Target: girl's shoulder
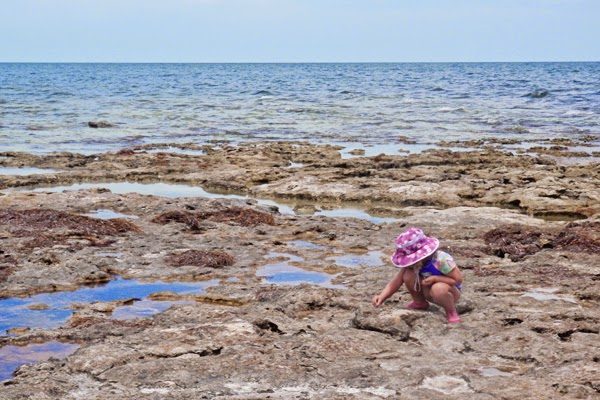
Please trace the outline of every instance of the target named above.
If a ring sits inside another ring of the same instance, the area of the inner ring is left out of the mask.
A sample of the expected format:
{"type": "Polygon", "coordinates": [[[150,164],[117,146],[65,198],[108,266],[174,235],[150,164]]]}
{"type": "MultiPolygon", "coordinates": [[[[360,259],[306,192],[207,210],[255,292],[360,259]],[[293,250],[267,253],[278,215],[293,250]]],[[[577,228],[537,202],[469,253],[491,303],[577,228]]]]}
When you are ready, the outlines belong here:
{"type": "Polygon", "coordinates": [[[448,274],[457,266],[456,263],[451,255],[438,249],[438,251],[436,251],[432,260],[433,264],[438,270],[444,274],[448,274]]]}

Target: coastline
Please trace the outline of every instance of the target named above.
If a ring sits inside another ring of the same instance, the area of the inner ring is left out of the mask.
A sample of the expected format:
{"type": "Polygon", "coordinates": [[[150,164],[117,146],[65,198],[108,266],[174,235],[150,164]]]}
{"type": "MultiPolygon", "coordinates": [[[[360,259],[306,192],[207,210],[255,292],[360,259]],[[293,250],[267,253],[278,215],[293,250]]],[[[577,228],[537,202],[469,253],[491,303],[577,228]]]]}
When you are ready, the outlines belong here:
{"type": "Polygon", "coordinates": [[[430,150],[421,154],[341,158],[338,147],[297,142],[261,142],[230,146],[226,144],[189,148],[202,154],[151,152],[151,145],[94,155],[1,153],[2,167],[53,168],[51,173],[0,177],[0,202],[3,213],[44,208],[79,216],[103,209],[137,218],[126,219],[136,229],[112,231],[90,219],[88,231],[76,225],[50,227],[53,238],[39,238],[40,233],[3,219],[0,297],[27,296],[40,293],[70,291],[120,278],[148,282],[218,282],[199,293],[153,293],[148,300],[181,302],[157,314],[137,319],[114,320],[110,315],[131,298],[76,304],[67,320],[55,328],[13,329],[11,335],[0,337],[0,346],[60,341],[79,344],[80,348],[66,358],[21,367],[8,385],[0,386],[0,398],[24,398],[38,392],[53,393],[54,398],[97,396],[104,398],[187,398],[202,395],[208,398],[394,398],[398,396],[437,398],[580,398],[598,393],[598,355],[590,351],[598,340],[600,298],[597,293],[600,214],[600,166],[594,153],[587,164],[558,164],[554,156],[578,157],[561,147],[540,149],[538,153],[516,154],[484,146],[473,151],[430,150]],[[395,233],[413,224],[438,237],[466,273],[466,287],[460,305],[464,323],[449,329],[438,310],[427,312],[403,310],[408,295],[404,290],[378,310],[369,301],[394,272],[387,259],[395,233]],[[157,183],[179,185],[161,188],[163,196],[173,189],[174,196],[160,197],[94,188],[53,193],[47,187],[101,182],[157,183]],[[210,264],[205,257],[175,266],[169,259],[193,251],[225,253],[233,258],[228,265],[210,264]],[[268,282],[272,272],[259,273],[266,264],[273,270],[313,279],[317,284],[288,281],[280,284],[268,282]],[[352,209],[348,217],[330,217],[319,212],[352,209]],[[372,222],[365,215],[390,219],[372,222]],[[200,186],[203,192],[185,191],[200,186]]]}

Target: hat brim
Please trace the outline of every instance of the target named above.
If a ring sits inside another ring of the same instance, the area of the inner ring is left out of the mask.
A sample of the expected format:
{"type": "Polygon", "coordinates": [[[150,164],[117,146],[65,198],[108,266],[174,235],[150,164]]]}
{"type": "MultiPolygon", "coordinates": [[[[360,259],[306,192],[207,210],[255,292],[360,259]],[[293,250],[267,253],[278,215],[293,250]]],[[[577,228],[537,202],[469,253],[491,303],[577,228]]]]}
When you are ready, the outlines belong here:
{"type": "Polygon", "coordinates": [[[391,258],[392,263],[399,268],[405,268],[415,264],[424,259],[435,253],[439,247],[439,240],[433,237],[429,237],[433,244],[434,244],[433,248],[427,249],[423,248],[412,254],[417,254],[413,260],[412,256],[408,261],[407,256],[404,257],[405,261],[403,262],[397,262],[395,261],[398,250],[395,251],[391,258]],[[420,255],[421,250],[425,250],[420,255]]]}

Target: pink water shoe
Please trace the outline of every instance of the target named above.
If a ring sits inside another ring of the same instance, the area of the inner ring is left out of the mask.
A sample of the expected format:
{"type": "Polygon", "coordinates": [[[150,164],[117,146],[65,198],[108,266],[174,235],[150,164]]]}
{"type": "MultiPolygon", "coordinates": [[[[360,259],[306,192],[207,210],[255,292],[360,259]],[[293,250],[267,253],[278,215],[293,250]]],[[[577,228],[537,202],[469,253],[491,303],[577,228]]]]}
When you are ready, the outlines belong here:
{"type": "Polygon", "coordinates": [[[406,306],[407,309],[416,310],[427,310],[429,307],[429,303],[425,301],[426,302],[421,302],[413,301],[409,303],[406,306]]]}
{"type": "Polygon", "coordinates": [[[461,320],[457,311],[455,309],[454,311],[446,313],[448,323],[457,323],[461,322],[461,320]]]}

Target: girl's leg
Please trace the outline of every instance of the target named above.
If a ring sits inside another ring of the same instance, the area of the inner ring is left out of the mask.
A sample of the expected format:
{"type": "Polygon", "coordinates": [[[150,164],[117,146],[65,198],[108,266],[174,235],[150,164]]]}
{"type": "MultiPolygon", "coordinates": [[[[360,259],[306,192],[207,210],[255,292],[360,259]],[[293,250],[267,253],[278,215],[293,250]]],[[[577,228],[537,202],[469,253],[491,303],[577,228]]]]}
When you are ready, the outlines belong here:
{"type": "Polygon", "coordinates": [[[456,303],[460,297],[460,292],[453,286],[441,282],[437,282],[428,288],[424,288],[424,293],[427,299],[444,308],[447,316],[448,322],[461,322],[455,307],[456,303]]]}
{"type": "Polygon", "coordinates": [[[405,285],[410,294],[413,299],[414,300],[405,307],[412,309],[421,309],[423,310],[428,308],[429,304],[426,299],[424,295],[423,290],[419,291],[415,291],[415,281],[420,277],[411,269],[407,268],[403,274],[405,285]]]}

